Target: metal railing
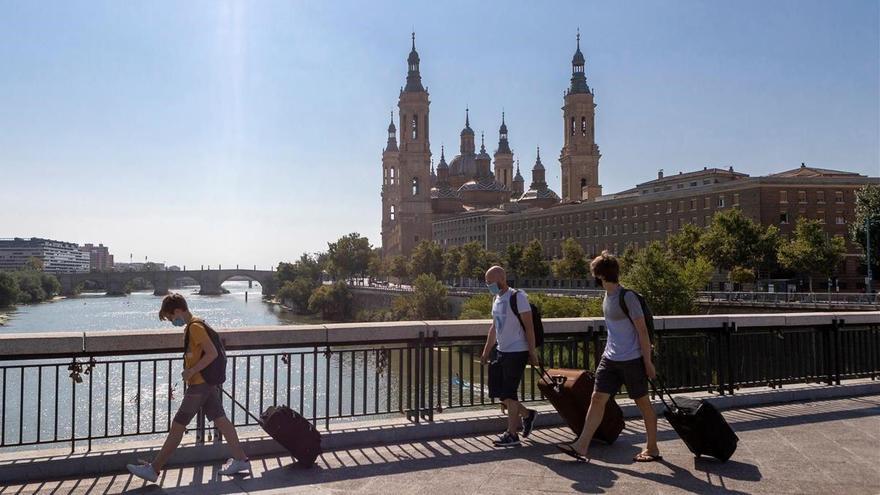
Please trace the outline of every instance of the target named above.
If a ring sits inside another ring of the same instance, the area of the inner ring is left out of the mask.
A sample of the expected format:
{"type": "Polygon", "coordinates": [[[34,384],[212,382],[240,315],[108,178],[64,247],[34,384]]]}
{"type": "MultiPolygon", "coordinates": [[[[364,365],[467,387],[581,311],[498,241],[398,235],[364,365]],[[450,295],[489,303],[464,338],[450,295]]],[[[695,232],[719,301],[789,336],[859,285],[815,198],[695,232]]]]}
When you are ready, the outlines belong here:
{"type": "MultiPolygon", "coordinates": [[[[466,321],[271,327],[220,331],[228,350],[226,390],[256,413],[271,405],[288,404],[320,427],[355,418],[403,415],[413,422],[432,421],[435,414],[446,410],[486,406],[496,402],[488,396],[488,369],[479,360],[488,323],[466,321]]],[[[0,335],[0,449],[63,443],[91,448],[93,441],[167,433],[183,394],[180,333],[163,331],[0,335]]],[[[796,382],[840,383],[840,379],[860,377],[877,378],[880,373],[880,312],[788,315],[745,315],[656,318],[657,369],[672,390],[732,394],[740,387],[765,386],[777,387],[796,382]]],[[[546,367],[595,368],[605,345],[604,320],[584,318],[545,320],[546,341],[540,352],[546,367]]],[[[537,370],[529,367],[519,390],[525,402],[542,401],[537,370]]],[[[251,427],[256,423],[224,396],[225,413],[236,426],[251,427]]],[[[212,435],[201,416],[193,428],[200,443],[212,435]]]]}

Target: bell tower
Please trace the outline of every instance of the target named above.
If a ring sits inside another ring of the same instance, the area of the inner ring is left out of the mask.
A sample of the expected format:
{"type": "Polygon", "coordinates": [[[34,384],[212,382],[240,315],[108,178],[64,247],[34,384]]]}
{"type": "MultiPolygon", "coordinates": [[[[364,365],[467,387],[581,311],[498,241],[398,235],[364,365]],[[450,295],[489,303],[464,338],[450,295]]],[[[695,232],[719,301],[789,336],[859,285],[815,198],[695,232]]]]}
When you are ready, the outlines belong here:
{"type": "Polygon", "coordinates": [[[563,202],[590,200],[601,195],[601,187],[598,182],[599,148],[595,141],[595,112],[594,93],[588,86],[585,75],[585,58],[580,49],[579,43],[580,35],[578,31],[577,40],[577,48],[572,60],[572,74],[570,88],[565,92],[563,109],[564,131],[564,145],[561,151],[560,158],[562,177],[561,192],[563,202]]]}

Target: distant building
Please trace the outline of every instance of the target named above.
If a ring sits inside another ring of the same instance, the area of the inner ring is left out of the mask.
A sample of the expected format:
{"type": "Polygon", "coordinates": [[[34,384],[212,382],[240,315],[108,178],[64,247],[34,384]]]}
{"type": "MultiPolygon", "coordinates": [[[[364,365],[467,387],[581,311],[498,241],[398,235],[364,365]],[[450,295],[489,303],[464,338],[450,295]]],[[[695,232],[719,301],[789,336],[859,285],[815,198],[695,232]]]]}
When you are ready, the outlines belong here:
{"type": "Polygon", "coordinates": [[[149,264],[152,265],[152,271],[166,271],[165,263],[155,262],[147,262],[149,263],[139,262],[128,263],[122,262],[116,262],[113,267],[113,271],[121,272],[134,271],[145,271],[145,267],[149,264]]]}
{"type": "Polygon", "coordinates": [[[88,272],[90,268],[90,260],[89,253],[81,251],[78,244],[39,238],[13,238],[9,239],[0,239],[0,270],[15,270],[23,268],[31,258],[39,259],[43,264],[43,271],[51,273],[78,272],[88,272]]]}
{"type": "Polygon", "coordinates": [[[90,271],[113,271],[114,261],[113,255],[109,253],[109,248],[101,244],[95,247],[91,242],[79,247],[81,251],[89,253],[90,259],[90,271]]]}

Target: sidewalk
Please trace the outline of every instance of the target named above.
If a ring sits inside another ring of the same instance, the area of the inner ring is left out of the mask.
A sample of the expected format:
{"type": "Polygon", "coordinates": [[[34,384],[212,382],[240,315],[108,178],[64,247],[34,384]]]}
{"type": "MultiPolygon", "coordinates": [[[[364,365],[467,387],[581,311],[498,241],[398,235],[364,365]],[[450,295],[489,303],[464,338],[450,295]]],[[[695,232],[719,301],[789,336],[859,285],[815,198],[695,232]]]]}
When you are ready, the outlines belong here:
{"type": "Polygon", "coordinates": [[[823,493],[872,494],[880,492],[880,396],[862,397],[731,410],[724,413],[741,438],[738,451],[728,463],[694,459],[665,421],[661,419],[660,446],[665,459],[662,463],[642,464],[630,460],[644,442],[640,421],[629,420],[622,436],[613,446],[594,446],[592,464],[577,463],[556,451],[552,444],[572,437],[566,428],[537,429],[521,448],[497,449],[491,446],[492,436],[472,436],[326,452],[314,468],[307,470],[290,467],[290,458],[270,457],[253,460],[253,477],[222,478],[217,475],[218,464],[166,470],[159,486],[145,484],[123,472],[104,476],[1,487],[0,495],[41,493],[66,494],[221,494],[244,493],[262,494],[366,494],[575,493],[823,493]]]}

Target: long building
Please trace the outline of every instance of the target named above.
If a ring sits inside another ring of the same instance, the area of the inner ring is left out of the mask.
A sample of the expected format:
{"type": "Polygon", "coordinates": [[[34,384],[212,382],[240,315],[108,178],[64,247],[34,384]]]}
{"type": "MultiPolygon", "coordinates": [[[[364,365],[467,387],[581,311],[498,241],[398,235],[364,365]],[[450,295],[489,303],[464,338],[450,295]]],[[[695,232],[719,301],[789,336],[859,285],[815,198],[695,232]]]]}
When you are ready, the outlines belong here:
{"type": "Polygon", "coordinates": [[[16,270],[25,267],[31,258],[35,258],[43,262],[43,271],[51,273],[78,272],[88,272],[90,268],[90,257],[88,252],[81,251],[78,244],[39,238],[13,238],[9,239],[0,239],[0,270],[16,270]]]}

